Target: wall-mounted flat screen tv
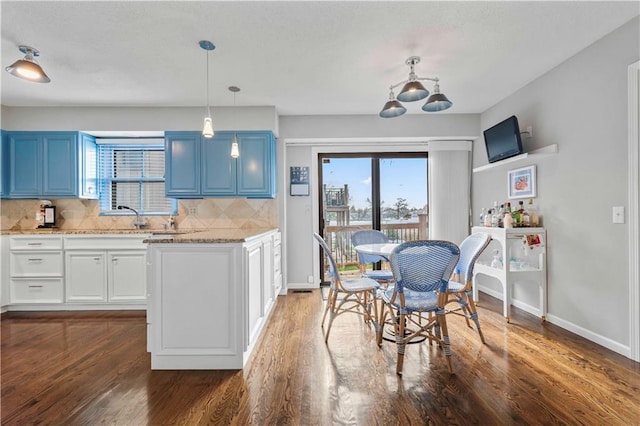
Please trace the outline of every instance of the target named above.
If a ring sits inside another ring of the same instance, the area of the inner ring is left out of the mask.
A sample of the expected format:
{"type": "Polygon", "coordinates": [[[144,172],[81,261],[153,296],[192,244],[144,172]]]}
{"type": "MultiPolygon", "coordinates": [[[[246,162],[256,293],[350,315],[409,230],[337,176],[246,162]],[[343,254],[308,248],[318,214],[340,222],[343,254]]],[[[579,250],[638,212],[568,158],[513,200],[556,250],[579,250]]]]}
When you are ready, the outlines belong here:
{"type": "Polygon", "coordinates": [[[489,163],[491,163],[522,154],[523,150],[518,121],[515,115],[508,118],[487,129],[483,132],[487,153],[489,163]]]}

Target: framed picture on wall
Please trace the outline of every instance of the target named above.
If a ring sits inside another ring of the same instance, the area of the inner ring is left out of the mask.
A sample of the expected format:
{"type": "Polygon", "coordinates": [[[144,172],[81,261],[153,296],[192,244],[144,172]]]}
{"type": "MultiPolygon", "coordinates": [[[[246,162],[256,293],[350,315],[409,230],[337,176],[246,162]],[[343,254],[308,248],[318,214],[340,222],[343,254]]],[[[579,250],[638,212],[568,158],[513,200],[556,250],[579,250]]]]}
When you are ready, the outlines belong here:
{"type": "Polygon", "coordinates": [[[529,198],[536,197],[536,166],[534,165],[508,171],[508,199],[529,198]]]}

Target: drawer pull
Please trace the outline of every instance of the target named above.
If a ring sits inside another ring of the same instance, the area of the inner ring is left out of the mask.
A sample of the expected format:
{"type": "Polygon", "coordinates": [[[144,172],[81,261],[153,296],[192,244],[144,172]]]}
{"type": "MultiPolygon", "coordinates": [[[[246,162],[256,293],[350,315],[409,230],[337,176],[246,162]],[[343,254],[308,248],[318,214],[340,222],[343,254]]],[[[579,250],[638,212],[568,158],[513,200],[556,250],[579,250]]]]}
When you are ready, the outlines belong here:
{"type": "Polygon", "coordinates": [[[32,288],[41,288],[44,286],[42,285],[30,285],[27,287],[32,288]]]}
{"type": "Polygon", "coordinates": [[[27,244],[27,245],[32,246],[38,246],[43,244],[40,242],[30,242],[28,243],[27,244]]]}
{"type": "Polygon", "coordinates": [[[101,259],[100,257],[96,257],[94,258],[93,259],[93,260],[98,261],[102,260],[101,259]]]}
{"type": "Polygon", "coordinates": [[[28,261],[31,262],[41,262],[44,260],[41,258],[29,258],[28,261]]]}

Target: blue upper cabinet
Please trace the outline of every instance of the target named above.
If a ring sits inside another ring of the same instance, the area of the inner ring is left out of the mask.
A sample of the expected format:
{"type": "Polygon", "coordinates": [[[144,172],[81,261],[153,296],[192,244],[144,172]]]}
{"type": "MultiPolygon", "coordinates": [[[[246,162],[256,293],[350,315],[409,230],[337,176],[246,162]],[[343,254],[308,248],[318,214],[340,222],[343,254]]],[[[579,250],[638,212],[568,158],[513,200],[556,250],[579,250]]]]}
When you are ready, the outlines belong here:
{"type": "Polygon", "coordinates": [[[78,139],[76,134],[57,133],[53,134],[48,134],[42,135],[42,172],[43,176],[42,185],[42,195],[48,196],[67,197],[73,197],[78,195],[78,169],[76,165],[78,164],[78,139]]]}
{"type": "Polygon", "coordinates": [[[7,151],[8,181],[7,198],[72,198],[76,197],[97,198],[95,187],[91,194],[84,194],[84,179],[87,173],[93,173],[94,179],[96,175],[95,140],[90,137],[85,138],[83,134],[76,132],[7,132],[6,137],[7,151]]]}
{"type": "Polygon", "coordinates": [[[233,196],[237,195],[237,183],[236,179],[237,169],[237,161],[230,157],[231,147],[233,139],[233,133],[225,132],[217,132],[213,138],[202,138],[201,162],[202,170],[202,196],[233,196]]]}
{"type": "Polygon", "coordinates": [[[9,198],[37,198],[42,195],[42,136],[34,132],[25,132],[23,133],[8,133],[8,140],[9,183],[8,192],[9,198]]]}
{"type": "Polygon", "coordinates": [[[205,138],[198,132],[165,132],[165,187],[167,197],[184,198],[229,197],[275,198],[275,139],[272,133],[267,131],[249,131],[237,132],[241,158],[235,159],[230,156],[234,132],[226,131],[218,131],[212,139],[205,138]]]}
{"type": "Polygon", "coordinates": [[[238,195],[256,198],[271,198],[275,197],[275,140],[273,134],[269,132],[239,132],[237,133],[240,156],[237,160],[237,166],[238,170],[237,175],[238,195]]]}
{"type": "Polygon", "coordinates": [[[201,198],[200,179],[200,161],[201,135],[197,132],[165,132],[165,191],[167,197],[180,198],[201,198]]]}
{"type": "Polygon", "coordinates": [[[80,198],[99,199],[98,188],[97,153],[96,137],[83,133],[79,133],[81,154],[78,159],[80,163],[79,171],[81,179],[80,180],[81,186],[79,196],[80,198]]]}
{"type": "Polygon", "coordinates": [[[0,129],[0,198],[5,198],[7,195],[7,190],[6,186],[8,181],[8,174],[7,153],[7,142],[6,133],[0,129]]]}

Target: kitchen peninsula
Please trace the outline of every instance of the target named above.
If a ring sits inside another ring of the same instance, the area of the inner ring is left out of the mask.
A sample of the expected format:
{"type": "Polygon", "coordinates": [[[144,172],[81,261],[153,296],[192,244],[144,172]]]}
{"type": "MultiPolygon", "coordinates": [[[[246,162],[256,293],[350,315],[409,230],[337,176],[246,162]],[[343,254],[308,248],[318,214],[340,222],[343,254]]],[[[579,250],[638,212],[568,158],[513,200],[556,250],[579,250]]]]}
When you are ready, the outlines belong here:
{"type": "Polygon", "coordinates": [[[151,354],[151,369],[240,369],[244,367],[265,325],[281,287],[280,254],[280,232],[276,229],[248,230],[220,229],[179,235],[158,235],[143,241],[148,244],[147,251],[148,308],[147,312],[148,332],[148,350],[151,354]]]}

